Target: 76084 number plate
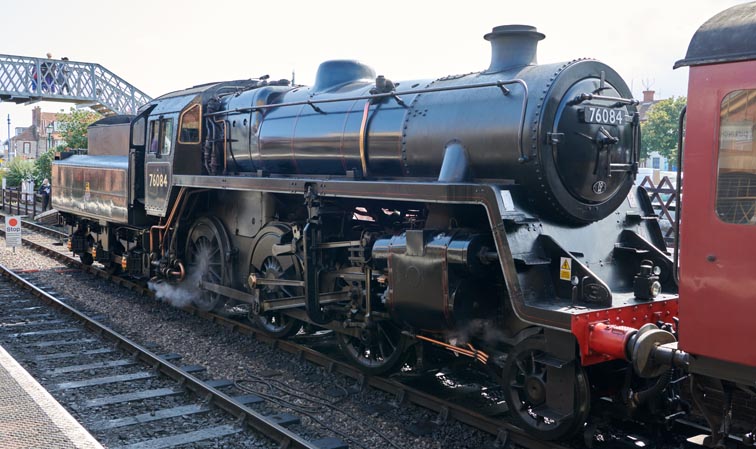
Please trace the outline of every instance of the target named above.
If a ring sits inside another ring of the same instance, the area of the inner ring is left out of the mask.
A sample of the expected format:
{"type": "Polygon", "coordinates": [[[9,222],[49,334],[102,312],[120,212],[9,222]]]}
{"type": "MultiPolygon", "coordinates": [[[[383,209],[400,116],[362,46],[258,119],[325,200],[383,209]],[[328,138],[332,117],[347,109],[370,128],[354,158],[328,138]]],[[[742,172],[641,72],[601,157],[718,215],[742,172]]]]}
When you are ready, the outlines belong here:
{"type": "Polygon", "coordinates": [[[624,108],[611,108],[590,106],[586,106],[580,110],[581,114],[580,115],[584,123],[591,123],[613,125],[621,125],[625,123],[625,117],[626,113],[624,108]]]}

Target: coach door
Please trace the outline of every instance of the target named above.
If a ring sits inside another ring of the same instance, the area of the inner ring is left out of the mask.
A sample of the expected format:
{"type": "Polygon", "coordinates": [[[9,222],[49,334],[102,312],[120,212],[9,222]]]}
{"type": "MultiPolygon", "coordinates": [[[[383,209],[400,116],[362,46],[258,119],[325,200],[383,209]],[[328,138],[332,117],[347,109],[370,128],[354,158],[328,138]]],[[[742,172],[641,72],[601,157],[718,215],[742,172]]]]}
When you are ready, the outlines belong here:
{"type": "Polygon", "coordinates": [[[756,71],[756,60],[736,63],[691,67],[688,106],[687,130],[683,169],[684,179],[681,224],[680,273],[680,340],[684,350],[724,361],[756,365],[756,352],[752,347],[756,332],[751,312],[756,304],[756,141],[753,136],[756,125],[756,79],[752,76],[756,71]]]}
{"type": "Polygon", "coordinates": [[[176,119],[175,114],[152,116],[148,120],[147,137],[148,147],[145,159],[145,207],[149,215],[165,216],[171,189],[171,163],[175,142],[175,125],[176,119]]]}

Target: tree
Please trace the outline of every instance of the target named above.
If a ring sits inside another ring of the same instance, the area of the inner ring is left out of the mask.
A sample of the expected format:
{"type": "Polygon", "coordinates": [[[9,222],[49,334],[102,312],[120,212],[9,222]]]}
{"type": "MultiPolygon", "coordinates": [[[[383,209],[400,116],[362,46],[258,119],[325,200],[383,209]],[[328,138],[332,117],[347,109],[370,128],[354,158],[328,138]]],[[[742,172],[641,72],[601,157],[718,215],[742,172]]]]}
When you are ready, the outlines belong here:
{"type": "Polygon", "coordinates": [[[76,149],[87,149],[87,126],[103,117],[96,112],[85,110],[78,110],[72,107],[68,114],[58,114],[56,119],[59,123],[61,136],[63,137],[65,147],[76,149]]]}
{"type": "Polygon", "coordinates": [[[49,149],[37,158],[34,163],[34,170],[36,185],[40,185],[45,178],[51,181],[52,163],[56,152],[65,150],[60,146],[49,149]]]}
{"type": "Polygon", "coordinates": [[[674,165],[677,155],[679,115],[686,102],[686,97],[672,97],[655,103],[647,113],[647,119],[642,125],[642,135],[641,158],[647,158],[651,152],[657,151],[674,165]]]}
{"type": "Polygon", "coordinates": [[[15,158],[7,164],[7,169],[6,173],[7,185],[10,187],[20,186],[22,181],[34,178],[35,170],[33,161],[19,158],[15,158]]]}

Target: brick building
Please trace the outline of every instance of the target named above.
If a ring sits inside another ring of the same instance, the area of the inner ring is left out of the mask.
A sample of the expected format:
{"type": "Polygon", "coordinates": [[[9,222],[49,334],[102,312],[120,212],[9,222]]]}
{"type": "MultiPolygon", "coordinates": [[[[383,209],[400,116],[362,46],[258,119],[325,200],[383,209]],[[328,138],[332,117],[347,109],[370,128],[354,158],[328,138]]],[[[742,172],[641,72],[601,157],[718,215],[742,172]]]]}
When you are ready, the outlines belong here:
{"type": "Polygon", "coordinates": [[[638,111],[640,115],[640,121],[643,122],[647,120],[647,115],[650,110],[654,104],[658,103],[661,100],[655,100],[655,91],[651,90],[643,90],[643,100],[638,107],[638,111]]]}
{"type": "MultiPolygon", "coordinates": [[[[60,134],[60,125],[57,119],[58,113],[42,112],[41,108],[39,106],[32,108],[32,125],[28,127],[19,127],[15,128],[15,134],[11,139],[9,151],[17,157],[25,159],[35,159],[49,149],[62,144],[62,138],[60,134]]],[[[5,160],[9,160],[7,152],[5,160]]]]}

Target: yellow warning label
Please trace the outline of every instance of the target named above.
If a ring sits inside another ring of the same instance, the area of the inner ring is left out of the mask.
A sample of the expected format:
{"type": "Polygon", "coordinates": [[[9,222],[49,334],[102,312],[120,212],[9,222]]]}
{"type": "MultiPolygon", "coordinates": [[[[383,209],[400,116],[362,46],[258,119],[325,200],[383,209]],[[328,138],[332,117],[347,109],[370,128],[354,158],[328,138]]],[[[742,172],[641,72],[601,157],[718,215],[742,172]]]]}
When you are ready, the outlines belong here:
{"type": "Polygon", "coordinates": [[[571,258],[562,257],[560,260],[560,280],[571,281],[571,258]]]}

